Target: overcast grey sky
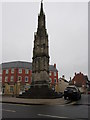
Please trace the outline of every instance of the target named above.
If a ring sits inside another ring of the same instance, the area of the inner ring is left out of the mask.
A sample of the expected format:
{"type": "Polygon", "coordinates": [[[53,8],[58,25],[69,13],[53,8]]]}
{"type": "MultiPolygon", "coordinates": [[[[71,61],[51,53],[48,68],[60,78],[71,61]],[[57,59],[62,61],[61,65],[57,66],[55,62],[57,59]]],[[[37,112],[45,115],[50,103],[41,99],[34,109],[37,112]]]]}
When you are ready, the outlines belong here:
{"type": "MultiPolygon", "coordinates": [[[[88,3],[86,2],[44,2],[44,10],[46,17],[46,26],[49,38],[49,48],[50,60],[50,64],[52,64],[56,63],[58,71],[59,71],[59,77],[63,75],[64,74],[69,81],[70,76],[73,77],[75,72],[83,72],[84,74],[88,74],[88,3]]],[[[40,2],[7,2],[3,2],[2,7],[2,61],[0,61],[1,62],[16,61],[20,60],[21,61],[32,61],[33,42],[34,40],[34,33],[37,30],[38,14],[40,10],[40,2]]]]}

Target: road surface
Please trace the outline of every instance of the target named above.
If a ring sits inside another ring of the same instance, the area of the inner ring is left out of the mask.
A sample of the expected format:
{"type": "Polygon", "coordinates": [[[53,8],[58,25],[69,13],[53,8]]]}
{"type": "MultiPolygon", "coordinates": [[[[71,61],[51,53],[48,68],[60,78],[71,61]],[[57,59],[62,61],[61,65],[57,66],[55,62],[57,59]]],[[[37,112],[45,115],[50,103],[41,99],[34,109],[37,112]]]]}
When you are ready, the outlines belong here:
{"type": "Polygon", "coordinates": [[[11,104],[3,103],[2,106],[2,116],[5,118],[54,118],[65,119],[63,120],[68,119],[79,120],[83,120],[88,118],[88,110],[90,106],[88,106],[88,96],[86,95],[82,95],[82,99],[76,102],[77,101],[74,101],[68,104],[62,105],[29,105],[15,104],[11,104]]]}

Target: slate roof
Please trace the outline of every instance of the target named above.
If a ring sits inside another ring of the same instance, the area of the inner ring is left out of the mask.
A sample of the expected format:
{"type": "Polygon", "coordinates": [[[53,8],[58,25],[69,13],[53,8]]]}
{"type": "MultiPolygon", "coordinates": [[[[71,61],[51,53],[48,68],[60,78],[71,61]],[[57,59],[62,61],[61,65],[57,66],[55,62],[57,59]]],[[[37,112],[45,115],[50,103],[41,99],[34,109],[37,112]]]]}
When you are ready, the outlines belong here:
{"type": "MultiPolygon", "coordinates": [[[[12,62],[10,62],[2,63],[2,69],[16,68],[26,68],[32,70],[32,63],[30,62],[16,61],[12,62]]],[[[52,71],[58,71],[53,65],[49,65],[49,70],[52,71]]]]}
{"type": "Polygon", "coordinates": [[[2,69],[15,68],[30,68],[28,69],[32,70],[32,64],[29,62],[16,61],[12,62],[2,63],[2,69]]]}

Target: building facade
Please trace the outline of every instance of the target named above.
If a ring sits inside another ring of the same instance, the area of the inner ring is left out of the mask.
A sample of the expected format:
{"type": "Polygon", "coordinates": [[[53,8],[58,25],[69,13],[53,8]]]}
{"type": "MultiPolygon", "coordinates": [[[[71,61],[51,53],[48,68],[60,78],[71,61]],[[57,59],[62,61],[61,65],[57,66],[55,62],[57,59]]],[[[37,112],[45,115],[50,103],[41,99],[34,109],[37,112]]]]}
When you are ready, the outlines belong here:
{"type": "Polygon", "coordinates": [[[80,72],[81,73],[75,73],[75,75],[72,80],[71,80],[69,84],[72,85],[73,85],[77,86],[82,93],[86,93],[87,91],[87,86],[89,81],[87,75],[84,75],[84,74],[80,72]]]}
{"type": "Polygon", "coordinates": [[[55,89],[56,92],[60,92],[64,93],[65,88],[69,86],[69,82],[66,80],[64,75],[58,79],[58,83],[56,84],[55,89]]]}
{"type": "MultiPolygon", "coordinates": [[[[18,61],[14,61],[16,62],[12,62],[2,63],[2,81],[3,93],[6,94],[19,94],[19,92],[27,89],[30,87],[32,80],[32,63],[28,62],[18,61]]],[[[49,65],[49,82],[51,85],[55,85],[58,81],[58,70],[56,68],[56,64],[52,65],[49,65]]]]}

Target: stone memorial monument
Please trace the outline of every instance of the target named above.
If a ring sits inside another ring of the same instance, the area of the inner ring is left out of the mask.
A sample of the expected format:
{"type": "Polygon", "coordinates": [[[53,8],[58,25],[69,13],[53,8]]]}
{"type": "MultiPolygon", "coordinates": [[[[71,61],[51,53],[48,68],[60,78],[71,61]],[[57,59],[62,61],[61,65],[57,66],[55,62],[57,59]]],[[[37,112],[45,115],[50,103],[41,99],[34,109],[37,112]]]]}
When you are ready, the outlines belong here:
{"type": "Polygon", "coordinates": [[[33,50],[32,65],[32,82],[30,86],[30,88],[25,94],[24,92],[22,96],[30,98],[53,98],[55,97],[55,93],[49,86],[49,57],[50,59],[49,54],[48,36],[46,27],[45,16],[43,9],[43,3],[41,0],[41,5],[40,12],[38,16],[38,23],[37,32],[34,33],[34,45],[33,50]]]}

